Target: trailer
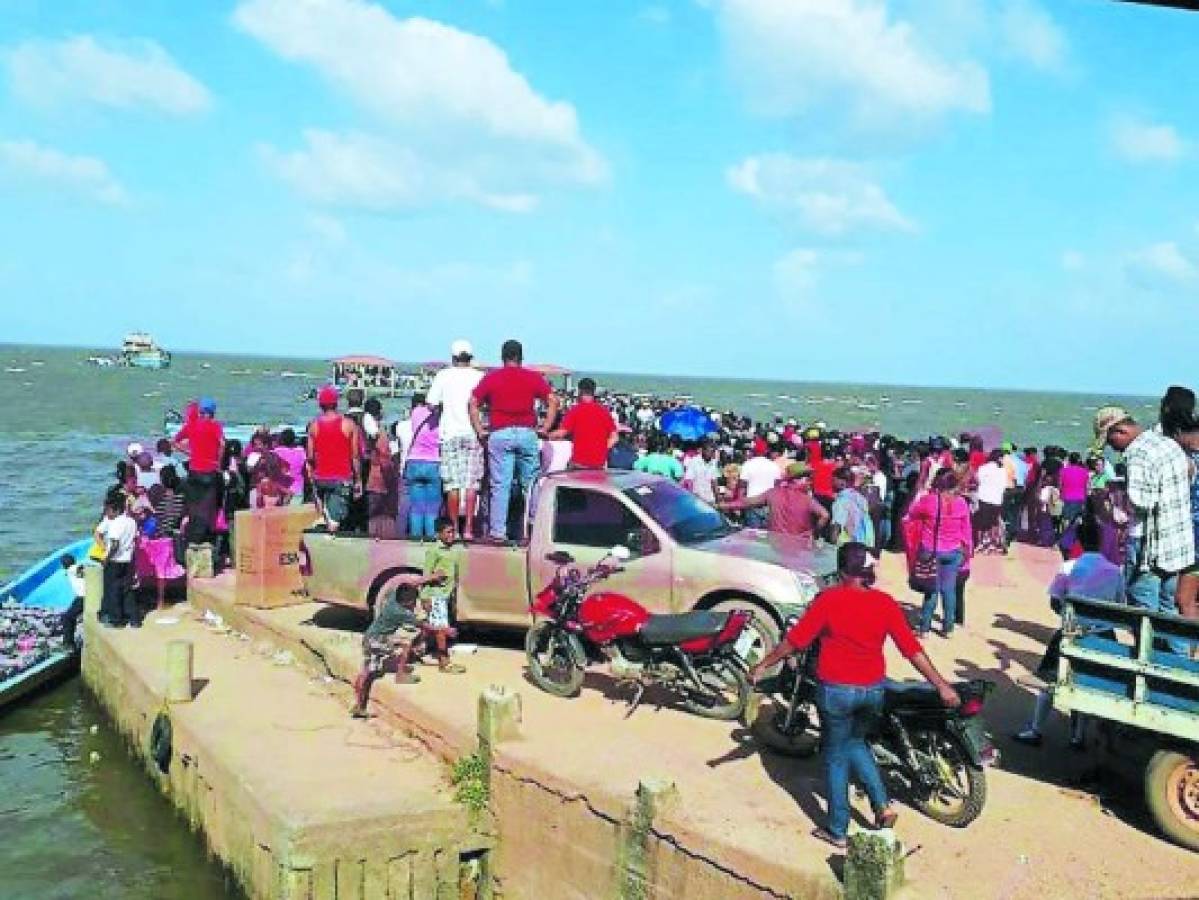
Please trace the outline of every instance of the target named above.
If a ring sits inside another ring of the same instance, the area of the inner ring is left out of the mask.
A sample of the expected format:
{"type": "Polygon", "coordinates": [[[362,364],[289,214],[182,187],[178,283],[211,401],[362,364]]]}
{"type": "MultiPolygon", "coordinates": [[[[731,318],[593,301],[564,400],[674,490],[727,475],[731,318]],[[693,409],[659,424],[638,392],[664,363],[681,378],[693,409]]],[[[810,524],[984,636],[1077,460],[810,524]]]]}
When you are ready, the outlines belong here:
{"type": "Polygon", "coordinates": [[[1121,755],[1129,756],[1123,748],[1135,746],[1145,761],[1143,783],[1145,803],[1163,835],[1180,846],[1199,852],[1199,661],[1191,655],[1199,644],[1199,621],[1125,605],[1077,598],[1063,600],[1063,637],[1053,705],[1062,712],[1083,714],[1101,722],[1109,741],[1122,743],[1121,755]]]}

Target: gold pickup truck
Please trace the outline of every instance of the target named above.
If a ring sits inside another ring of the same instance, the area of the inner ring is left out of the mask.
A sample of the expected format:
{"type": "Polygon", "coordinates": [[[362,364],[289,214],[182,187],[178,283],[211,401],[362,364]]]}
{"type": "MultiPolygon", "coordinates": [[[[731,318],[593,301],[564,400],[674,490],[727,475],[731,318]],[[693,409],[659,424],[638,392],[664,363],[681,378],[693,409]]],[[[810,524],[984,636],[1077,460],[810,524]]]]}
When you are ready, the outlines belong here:
{"type": "MultiPolygon", "coordinates": [[[[595,563],[616,544],[632,551],[623,572],[608,579],[603,589],[626,594],[654,612],[747,608],[755,611],[753,636],[741,650],[744,656],[757,656],[777,644],[784,624],[835,576],[835,551],[826,544],[809,545],[794,537],[735,526],[719,511],[668,479],[626,471],[569,471],[541,477],[535,488],[524,539],[509,545],[461,544],[454,615],[458,625],[523,628],[530,626],[529,600],[554,577],[555,565],[545,558],[554,551],[567,550],[582,568],[595,563]]],[[[301,572],[310,598],[366,611],[395,586],[396,576],[421,571],[426,545],[405,539],[383,540],[359,535],[311,530],[302,535],[301,572]]]]}

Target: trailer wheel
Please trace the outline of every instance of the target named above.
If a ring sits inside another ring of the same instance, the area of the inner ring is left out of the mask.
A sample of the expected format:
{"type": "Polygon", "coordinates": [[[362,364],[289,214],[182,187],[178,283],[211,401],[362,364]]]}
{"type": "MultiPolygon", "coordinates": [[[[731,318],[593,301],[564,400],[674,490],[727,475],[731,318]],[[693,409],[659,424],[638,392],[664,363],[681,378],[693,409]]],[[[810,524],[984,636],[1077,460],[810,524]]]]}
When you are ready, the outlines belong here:
{"type": "Polygon", "coordinates": [[[1145,777],[1145,795],[1146,803],[1158,827],[1168,839],[1191,850],[1199,851],[1199,757],[1171,750],[1158,750],[1147,765],[1145,777]]]}

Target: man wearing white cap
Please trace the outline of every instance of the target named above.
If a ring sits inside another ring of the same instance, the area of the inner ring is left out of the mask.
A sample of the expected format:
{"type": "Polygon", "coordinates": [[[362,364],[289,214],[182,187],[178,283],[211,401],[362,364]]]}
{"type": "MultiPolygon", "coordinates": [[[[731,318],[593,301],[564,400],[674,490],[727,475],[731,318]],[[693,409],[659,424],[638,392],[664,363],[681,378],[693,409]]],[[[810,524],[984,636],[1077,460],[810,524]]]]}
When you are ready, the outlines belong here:
{"type": "Polygon", "coordinates": [[[448,515],[457,531],[460,524],[460,514],[464,520],[462,534],[468,538],[473,536],[477,495],[484,471],[483,450],[472,426],[468,408],[471,394],[483,376],[482,372],[472,366],[473,348],[468,341],[459,338],[451,346],[451,366],[438,372],[432,382],[426,398],[429,406],[441,409],[438,429],[440,453],[440,473],[446,494],[448,515]]]}

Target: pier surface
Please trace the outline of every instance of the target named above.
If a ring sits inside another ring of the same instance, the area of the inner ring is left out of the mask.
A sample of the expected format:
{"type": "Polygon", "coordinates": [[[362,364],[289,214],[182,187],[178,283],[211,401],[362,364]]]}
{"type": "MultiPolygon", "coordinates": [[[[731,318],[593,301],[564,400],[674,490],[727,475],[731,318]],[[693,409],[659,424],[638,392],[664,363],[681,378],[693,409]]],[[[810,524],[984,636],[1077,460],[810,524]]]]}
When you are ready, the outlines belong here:
{"type": "MultiPolygon", "coordinates": [[[[466,635],[479,652],[461,657],[466,675],[443,674],[424,666],[417,686],[377,682],[370,722],[350,721],[348,683],[359,668],[363,615],[314,603],[263,611],[238,605],[232,575],[190,584],[190,607],[213,610],[249,640],[209,634],[195,621],[161,626],[152,615],[142,632],[102,633],[106,658],[152,684],[165,640],[195,633],[197,677],[209,679],[188,711],[199,735],[215,728],[232,770],[260,773],[280,798],[308,792],[290,808],[296,818],[346,816],[414,800],[434,817],[445,810],[444,774],[429,757],[452,760],[475,749],[477,696],[488,685],[500,685],[522,697],[521,735],[498,746],[491,801],[498,832],[493,868],[505,897],[576,898],[614,896],[633,792],[644,779],[663,778],[676,784],[678,800],[654,819],[650,837],[656,897],[836,897],[840,861],[807,833],[823,820],[821,761],[788,759],[760,750],[740,724],[707,721],[649,700],[627,720],[625,697],[605,674],[589,674],[580,697],[566,701],[543,693],[526,681],[518,635],[466,635]],[[262,759],[262,730],[283,738],[272,759],[262,759]],[[255,647],[294,656],[294,663],[277,667],[255,647]],[[284,675],[300,686],[284,697],[274,686],[284,675]],[[397,732],[413,735],[414,741],[389,744],[397,732]]],[[[1093,774],[1095,755],[1068,752],[1063,722],[1055,716],[1041,750],[1018,746],[1006,738],[1025,722],[1040,684],[1032,675],[1056,622],[1043,589],[1058,564],[1054,554],[1018,546],[1012,558],[977,558],[968,593],[967,625],[950,640],[931,638],[926,650],[950,677],[985,677],[997,683],[986,713],[1004,757],[1000,768],[988,770],[988,803],[981,819],[964,830],[945,828],[902,806],[897,831],[911,854],[905,864],[913,896],[954,898],[1127,897],[1187,897],[1199,891],[1199,857],[1157,837],[1136,788],[1093,774]]],[[[884,560],[882,585],[907,603],[913,596],[902,585],[902,559],[884,560]]],[[[916,677],[902,658],[889,659],[891,677],[916,677]]]]}

